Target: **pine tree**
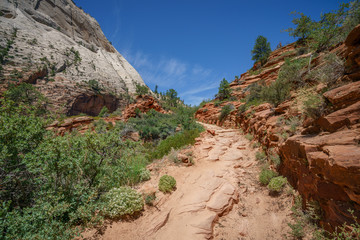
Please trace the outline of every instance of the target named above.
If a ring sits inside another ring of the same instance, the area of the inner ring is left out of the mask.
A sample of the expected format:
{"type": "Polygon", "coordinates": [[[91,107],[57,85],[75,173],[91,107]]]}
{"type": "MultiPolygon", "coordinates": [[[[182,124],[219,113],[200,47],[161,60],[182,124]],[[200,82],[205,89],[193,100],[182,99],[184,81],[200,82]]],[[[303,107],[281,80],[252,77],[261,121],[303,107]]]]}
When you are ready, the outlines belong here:
{"type": "Polygon", "coordinates": [[[252,60],[255,60],[255,62],[261,61],[262,66],[267,60],[271,52],[270,44],[265,37],[260,35],[260,36],[257,37],[254,48],[253,49],[251,52],[252,54],[252,60]]]}
{"type": "Polygon", "coordinates": [[[215,96],[217,97],[221,100],[223,100],[228,98],[232,95],[229,94],[231,94],[231,90],[229,82],[224,78],[223,79],[220,84],[218,94],[215,96]]]}

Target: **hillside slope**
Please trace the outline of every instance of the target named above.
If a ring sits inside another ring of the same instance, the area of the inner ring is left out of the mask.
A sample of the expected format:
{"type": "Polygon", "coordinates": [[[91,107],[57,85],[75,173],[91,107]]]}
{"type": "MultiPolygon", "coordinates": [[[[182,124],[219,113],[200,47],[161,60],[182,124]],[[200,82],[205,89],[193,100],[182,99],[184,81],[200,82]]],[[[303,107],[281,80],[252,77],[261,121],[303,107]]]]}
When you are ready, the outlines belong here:
{"type": "Polygon", "coordinates": [[[322,214],[321,224],[327,229],[331,229],[346,222],[354,221],[348,209],[354,210],[355,216],[360,216],[360,147],[359,143],[360,111],[360,63],[359,59],[360,33],[360,24],[348,35],[345,42],[332,47],[329,52],[313,53],[304,53],[301,45],[294,43],[273,51],[265,65],[260,69],[249,71],[241,75],[241,79],[235,79],[230,85],[232,89],[232,97],[227,101],[214,100],[203,105],[196,113],[196,117],[199,121],[227,127],[240,128],[247,134],[247,138],[260,143],[268,157],[268,163],[272,164],[272,168],[277,168],[299,192],[303,198],[303,207],[314,202],[320,207],[322,214]],[[292,90],[286,100],[278,105],[267,103],[256,98],[249,102],[250,97],[256,97],[258,86],[268,86],[273,83],[279,78],[279,73],[292,70],[292,81],[297,79],[300,86],[292,90]],[[220,121],[221,112],[227,104],[232,111],[220,121]],[[294,70],[298,63],[302,63],[301,68],[294,70]],[[284,58],[291,59],[287,63],[284,58]],[[288,68],[281,68],[287,64],[288,68]]]}
{"type": "Polygon", "coordinates": [[[53,110],[59,110],[70,115],[82,113],[97,115],[103,106],[107,106],[110,111],[114,111],[123,101],[124,95],[135,92],[135,84],[145,85],[142,79],[137,72],[111,44],[106,38],[96,20],[79,8],[70,0],[61,1],[41,0],[25,0],[14,4],[7,1],[0,1],[0,30],[1,62],[2,66],[1,73],[1,84],[4,89],[11,83],[17,83],[17,79],[21,79],[21,81],[33,84],[47,97],[52,105],[53,110]]]}

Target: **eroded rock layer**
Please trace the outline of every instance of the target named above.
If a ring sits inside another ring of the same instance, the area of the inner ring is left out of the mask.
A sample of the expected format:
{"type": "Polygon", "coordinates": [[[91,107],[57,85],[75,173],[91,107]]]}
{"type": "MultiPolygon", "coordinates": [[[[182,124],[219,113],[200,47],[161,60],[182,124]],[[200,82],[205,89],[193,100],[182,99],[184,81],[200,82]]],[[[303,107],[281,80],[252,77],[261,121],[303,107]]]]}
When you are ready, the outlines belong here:
{"type": "MultiPolygon", "coordinates": [[[[330,52],[345,60],[345,67],[342,72],[334,69],[333,75],[338,77],[329,90],[324,83],[315,82],[305,70],[302,76],[303,81],[308,83],[312,92],[292,92],[290,99],[275,107],[268,103],[262,104],[242,112],[237,108],[245,103],[241,100],[248,94],[248,86],[262,80],[266,85],[276,80],[280,68],[284,61],[284,56],[296,57],[295,51],[302,52],[293,44],[289,45],[274,51],[260,73],[252,71],[242,74],[241,78],[233,81],[230,85],[233,90],[232,95],[238,100],[219,103],[215,101],[209,102],[197,111],[196,116],[198,120],[227,127],[240,128],[247,134],[249,139],[256,140],[266,147],[269,158],[279,154],[281,158],[281,163],[278,167],[279,172],[286,176],[291,184],[302,194],[304,206],[312,202],[316,202],[322,211],[322,225],[329,230],[345,222],[349,223],[354,220],[348,209],[354,210],[355,216],[360,216],[360,94],[360,24],[349,35],[344,43],[333,47],[330,52]],[[322,95],[325,100],[326,106],[319,117],[310,117],[304,114],[303,98],[308,94],[322,95]],[[226,118],[221,121],[219,119],[221,108],[228,104],[232,104],[234,109],[226,118]]],[[[311,69],[315,70],[324,66],[327,53],[320,53],[317,57],[311,60],[311,69]]],[[[310,57],[309,53],[296,58],[310,57]]]]}

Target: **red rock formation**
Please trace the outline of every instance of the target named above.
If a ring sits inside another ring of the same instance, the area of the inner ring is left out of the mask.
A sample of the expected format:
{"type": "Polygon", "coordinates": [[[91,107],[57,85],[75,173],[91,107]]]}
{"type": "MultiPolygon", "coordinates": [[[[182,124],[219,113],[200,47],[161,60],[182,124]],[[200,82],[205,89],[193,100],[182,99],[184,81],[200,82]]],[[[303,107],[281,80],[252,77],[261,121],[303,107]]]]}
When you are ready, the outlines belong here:
{"type": "MultiPolygon", "coordinates": [[[[302,196],[304,205],[312,201],[316,201],[322,209],[323,215],[321,222],[326,229],[331,230],[345,222],[349,223],[353,220],[347,209],[354,210],[356,216],[360,217],[360,81],[360,24],[349,35],[344,44],[338,44],[329,51],[345,59],[345,74],[337,80],[337,87],[324,93],[324,97],[329,104],[320,118],[314,120],[309,118],[299,111],[296,105],[296,93],[292,93],[292,98],[275,108],[266,103],[249,109],[242,114],[235,110],[222,122],[218,120],[222,106],[230,103],[234,105],[236,109],[243,103],[239,101],[221,103],[216,107],[213,102],[209,102],[197,111],[196,118],[200,121],[230,127],[241,127],[245,133],[251,133],[255,139],[268,149],[268,153],[276,151],[281,157],[282,161],[279,170],[299,192],[302,196]],[[286,121],[304,116],[304,122],[294,130],[286,121]]],[[[244,98],[247,94],[246,87],[261,80],[268,84],[276,79],[280,67],[284,62],[284,56],[295,56],[295,45],[291,44],[275,51],[271,55],[267,64],[263,66],[263,70],[258,75],[252,75],[248,72],[241,75],[241,79],[233,81],[230,85],[233,90],[232,95],[239,99],[244,98]]],[[[312,60],[312,70],[324,65],[324,52],[312,60]]],[[[317,93],[322,93],[326,85],[320,84],[314,88],[317,93]]],[[[313,84],[317,84],[312,79],[303,79],[313,84]]]]}
{"type": "Polygon", "coordinates": [[[158,112],[164,113],[168,113],[166,111],[162,109],[162,108],[156,100],[155,98],[149,95],[144,95],[146,96],[138,96],[136,100],[136,103],[131,104],[128,106],[126,108],[123,112],[122,115],[123,120],[126,121],[130,118],[132,117],[136,117],[136,109],[140,109],[140,112],[144,113],[152,109],[153,109],[158,112]]]}
{"type": "MultiPolygon", "coordinates": [[[[72,117],[66,119],[62,122],[56,121],[49,125],[46,129],[51,130],[62,136],[67,132],[71,132],[75,129],[81,133],[83,133],[89,130],[94,131],[95,129],[94,122],[100,119],[104,120],[107,123],[112,124],[114,127],[118,121],[126,121],[130,118],[136,116],[135,109],[139,109],[143,113],[144,113],[152,109],[162,113],[166,113],[162,108],[152,96],[141,96],[137,98],[137,102],[126,107],[121,116],[113,116],[102,118],[96,118],[88,116],[72,117]]],[[[135,132],[131,132],[125,136],[126,139],[130,139],[135,141],[139,141],[139,137],[135,132]]]]}

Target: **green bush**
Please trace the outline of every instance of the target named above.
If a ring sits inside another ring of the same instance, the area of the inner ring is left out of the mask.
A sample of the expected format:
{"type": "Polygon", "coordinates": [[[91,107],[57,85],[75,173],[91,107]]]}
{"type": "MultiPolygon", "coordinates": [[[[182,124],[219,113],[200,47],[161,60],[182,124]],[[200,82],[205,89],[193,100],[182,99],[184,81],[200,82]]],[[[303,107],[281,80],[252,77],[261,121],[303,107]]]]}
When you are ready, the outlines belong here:
{"type": "Polygon", "coordinates": [[[260,173],[259,178],[259,180],[261,184],[266,186],[267,185],[268,185],[271,179],[277,176],[277,173],[271,170],[265,168],[264,167],[260,173]]]}
{"type": "Polygon", "coordinates": [[[278,77],[281,81],[286,81],[290,82],[292,88],[296,88],[301,87],[305,84],[302,79],[302,69],[309,64],[309,58],[301,58],[292,60],[287,58],[286,60],[285,58],[285,63],[281,66],[278,77]]]}
{"type": "Polygon", "coordinates": [[[138,131],[142,139],[147,141],[154,140],[159,140],[164,139],[169,136],[174,134],[177,127],[180,126],[183,130],[200,129],[200,125],[195,122],[194,115],[194,109],[180,106],[174,110],[174,114],[165,114],[157,112],[152,109],[145,114],[140,114],[140,118],[131,118],[128,122],[134,129],[138,131]]]}
{"type": "Polygon", "coordinates": [[[264,151],[257,151],[255,155],[256,159],[257,160],[261,162],[265,162],[267,158],[267,157],[264,151]]]}
{"type": "Polygon", "coordinates": [[[306,99],[303,103],[304,107],[304,111],[306,115],[314,119],[316,119],[320,117],[323,113],[325,109],[325,102],[323,96],[322,96],[318,94],[309,94],[306,99]]]}
{"type": "Polygon", "coordinates": [[[287,80],[278,78],[275,82],[272,82],[268,87],[264,87],[262,91],[262,96],[263,100],[270,103],[276,107],[277,106],[281,103],[287,99],[290,93],[290,82],[287,80]]]}
{"type": "Polygon", "coordinates": [[[219,120],[222,121],[230,114],[233,109],[234,111],[234,106],[232,104],[228,104],[224,106],[223,106],[221,110],[220,117],[219,115],[219,120]]]}
{"type": "Polygon", "coordinates": [[[136,95],[140,95],[139,96],[148,94],[149,90],[147,86],[145,85],[136,84],[136,95]]]}
{"type": "Polygon", "coordinates": [[[170,152],[172,148],[177,149],[182,148],[180,147],[195,143],[195,138],[199,137],[200,133],[200,130],[196,129],[192,129],[194,130],[187,130],[183,132],[180,132],[161,141],[160,142],[156,148],[150,153],[149,158],[150,160],[155,159],[159,159],[166,155],[170,152]]]}
{"type": "Polygon", "coordinates": [[[273,154],[271,154],[270,157],[271,162],[276,166],[274,167],[279,167],[281,163],[281,160],[279,155],[275,153],[273,154]]]}
{"type": "Polygon", "coordinates": [[[285,121],[286,123],[286,125],[290,126],[290,132],[294,134],[297,130],[297,128],[300,124],[300,119],[297,117],[292,117],[290,118],[285,121]]]}
{"type": "Polygon", "coordinates": [[[144,168],[142,169],[141,170],[139,176],[140,177],[140,181],[146,181],[150,180],[151,176],[150,171],[148,169],[144,168]]]}
{"type": "Polygon", "coordinates": [[[271,179],[267,187],[268,187],[269,190],[273,192],[280,192],[283,188],[287,182],[287,180],[286,178],[282,176],[278,176],[278,177],[271,178],[271,179]]]}
{"type": "Polygon", "coordinates": [[[330,86],[334,85],[339,78],[344,75],[345,68],[344,65],[344,60],[340,58],[340,57],[333,53],[329,53],[331,54],[327,54],[324,58],[324,64],[323,64],[312,70],[311,71],[307,76],[312,80],[325,83],[326,85],[330,87],[330,86]]]}
{"type": "Polygon", "coordinates": [[[91,81],[90,79],[87,83],[88,85],[94,92],[99,93],[102,89],[102,88],[97,80],[93,79],[91,81]]]}
{"type": "Polygon", "coordinates": [[[172,192],[176,187],[176,179],[175,181],[174,177],[168,175],[164,175],[160,178],[159,183],[159,190],[165,193],[170,192],[172,192]]]}
{"type": "Polygon", "coordinates": [[[30,205],[33,201],[39,188],[37,182],[36,175],[32,174],[26,162],[26,156],[33,154],[36,148],[40,145],[44,138],[45,132],[44,127],[45,123],[42,118],[37,117],[35,113],[37,109],[10,101],[4,99],[0,101],[0,170],[0,186],[1,184],[0,198],[2,201],[11,203],[10,208],[17,207],[25,207],[30,205]]]}
{"type": "Polygon", "coordinates": [[[153,194],[146,195],[145,198],[145,203],[149,206],[153,206],[154,201],[156,200],[156,196],[154,192],[153,194]]]}
{"type": "Polygon", "coordinates": [[[103,212],[106,217],[115,218],[121,217],[125,215],[131,215],[142,210],[144,206],[144,202],[141,194],[138,193],[133,189],[129,187],[120,187],[118,188],[114,188],[104,195],[104,206],[103,212]]]}
{"type": "Polygon", "coordinates": [[[107,117],[109,114],[108,115],[109,111],[108,109],[105,105],[101,110],[99,114],[97,115],[100,117],[107,117]]]}
{"type": "Polygon", "coordinates": [[[253,136],[253,135],[249,133],[245,135],[245,138],[250,141],[252,141],[254,137],[253,136]]]}

